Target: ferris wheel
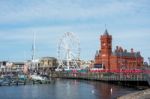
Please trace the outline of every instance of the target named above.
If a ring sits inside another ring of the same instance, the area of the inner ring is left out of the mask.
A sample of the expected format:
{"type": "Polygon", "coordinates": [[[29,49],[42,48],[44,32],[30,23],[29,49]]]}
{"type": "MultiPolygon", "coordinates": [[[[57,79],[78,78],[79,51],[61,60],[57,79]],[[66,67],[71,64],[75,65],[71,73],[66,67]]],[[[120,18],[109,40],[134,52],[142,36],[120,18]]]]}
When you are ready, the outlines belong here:
{"type": "Polygon", "coordinates": [[[75,34],[68,32],[67,32],[59,39],[58,46],[58,50],[57,48],[58,52],[57,51],[58,56],[57,54],[59,64],[58,68],[60,68],[60,67],[64,69],[66,69],[79,68],[80,52],[80,44],[79,40],[75,34]]]}

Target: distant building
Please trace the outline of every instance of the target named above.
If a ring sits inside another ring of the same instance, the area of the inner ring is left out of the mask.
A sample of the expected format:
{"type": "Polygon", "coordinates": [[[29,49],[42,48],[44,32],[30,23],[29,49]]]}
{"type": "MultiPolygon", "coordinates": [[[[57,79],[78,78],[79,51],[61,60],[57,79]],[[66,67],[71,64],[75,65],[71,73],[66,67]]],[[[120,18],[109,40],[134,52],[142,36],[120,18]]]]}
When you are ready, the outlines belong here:
{"type": "Polygon", "coordinates": [[[57,61],[57,59],[53,57],[42,57],[39,61],[39,68],[56,68],[58,64],[57,61]]]}
{"type": "Polygon", "coordinates": [[[13,65],[13,63],[8,61],[0,61],[0,72],[10,72],[13,65]]]}
{"type": "Polygon", "coordinates": [[[105,69],[110,69],[108,70],[113,69],[138,69],[142,67],[143,65],[143,58],[140,53],[141,52],[134,52],[133,47],[129,53],[126,49],[121,48],[123,47],[116,46],[116,47],[115,51],[112,51],[112,36],[110,35],[109,34],[107,30],[105,30],[104,34],[100,36],[100,45],[101,43],[99,51],[97,51],[95,57],[95,61],[94,66],[101,67],[105,69]]]}
{"type": "Polygon", "coordinates": [[[0,61],[0,72],[5,72],[6,70],[6,65],[8,61],[0,61]]]}
{"type": "Polygon", "coordinates": [[[13,62],[12,69],[12,71],[21,72],[22,72],[25,64],[24,62],[13,62]]]}
{"type": "Polygon", "coordinates": [[[93,60],[89,60],[85,61],[86,60],[80,60],[80,68],[84,68],[82,69],[88,68],[92,68],[93,66],[94,61],[93,60]]]}

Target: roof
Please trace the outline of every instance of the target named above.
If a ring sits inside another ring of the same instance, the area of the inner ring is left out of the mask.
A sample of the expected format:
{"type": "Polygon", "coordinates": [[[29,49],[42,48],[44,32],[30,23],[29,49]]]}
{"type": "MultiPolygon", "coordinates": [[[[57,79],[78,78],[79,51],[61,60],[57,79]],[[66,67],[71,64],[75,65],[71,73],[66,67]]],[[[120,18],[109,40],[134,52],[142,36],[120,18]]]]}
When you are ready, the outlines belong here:
{"type": "Polygon", "coordinates": [[[134,53],[128,52],[113,52],[112,54],[116,56],[118,56],[123,57],[121,56],[130,57],[134,57],[132,56],[137,57],[141,57],[140,53],[138,52],[132,52],[134,53]]]}
{"type": "Polygon", "coordinates": [[[14,65],[24,65],[26,63],[22,62],[13,62],[14,65]]]}
{"type": "Polygon", "coordinates": [[[56,58],[54,57],[42,57],[41,60],[47,59],[50,60],[56,60],[56,58]]]}
{"type": "Polygon", "coordinates": [[[106,28],[105,31],[103,35],[109,35],[108,31],[107,30],[106,28]]]}

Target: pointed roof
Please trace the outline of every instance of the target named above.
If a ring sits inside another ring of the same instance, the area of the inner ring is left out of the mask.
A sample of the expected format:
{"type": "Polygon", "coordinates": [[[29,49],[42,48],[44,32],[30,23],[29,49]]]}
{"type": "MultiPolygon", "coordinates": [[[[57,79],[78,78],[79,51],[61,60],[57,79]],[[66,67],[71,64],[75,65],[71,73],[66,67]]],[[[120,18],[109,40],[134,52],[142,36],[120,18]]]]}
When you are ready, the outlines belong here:
{"type": "Polygon", "coordinates": [[[105,35],[109,35],[108,31],[107,30],[106,28],[104,34],[105,35]]]}

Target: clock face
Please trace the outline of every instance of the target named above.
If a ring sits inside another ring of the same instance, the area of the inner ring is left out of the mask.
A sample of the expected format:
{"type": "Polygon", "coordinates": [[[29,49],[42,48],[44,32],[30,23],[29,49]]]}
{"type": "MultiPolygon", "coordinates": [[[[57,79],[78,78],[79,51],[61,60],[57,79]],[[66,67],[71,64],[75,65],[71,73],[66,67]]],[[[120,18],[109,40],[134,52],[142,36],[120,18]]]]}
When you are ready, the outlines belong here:
{"type": "Polygon", "coordinates": [[[103,54],[102,54],[103,57],[107,55],[103,54]]]}
{"type": "Polygon", "coordinates": [[[105,44],[107,43],[103,43],[103,46],[107,45],[105,44]]]}

